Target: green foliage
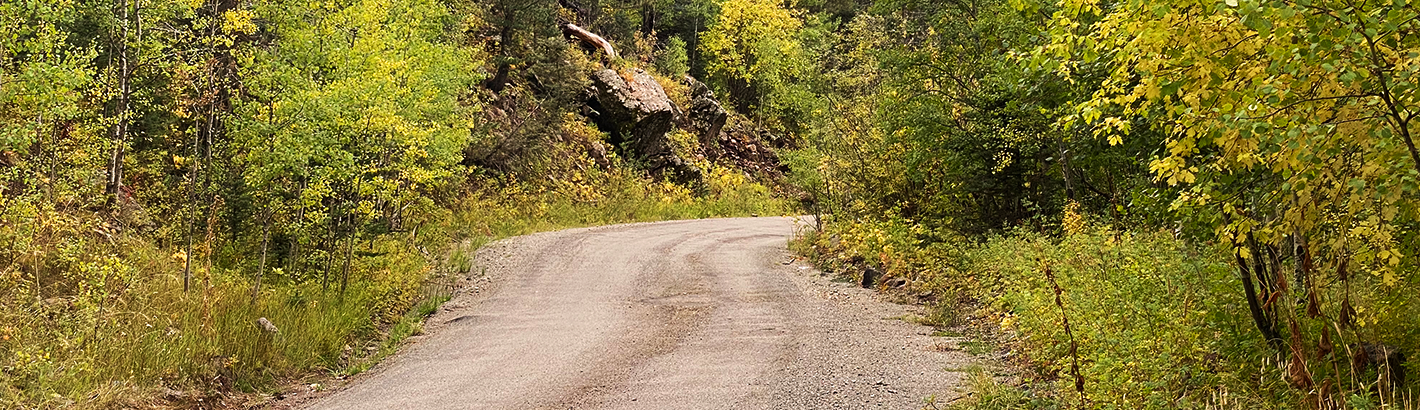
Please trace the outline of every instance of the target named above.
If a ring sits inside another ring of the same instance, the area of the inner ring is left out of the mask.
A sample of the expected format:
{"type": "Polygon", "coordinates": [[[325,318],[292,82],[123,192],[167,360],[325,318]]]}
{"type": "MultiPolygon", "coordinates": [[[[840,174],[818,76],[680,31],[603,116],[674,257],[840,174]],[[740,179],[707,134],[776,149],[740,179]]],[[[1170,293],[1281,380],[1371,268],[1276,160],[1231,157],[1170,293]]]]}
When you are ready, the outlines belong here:
{"type": "Polygon", "coordinates": [[[660,51],[656,58],[656,67],[663,74],[676,78],[686,75],[689,69],[686,47],[686,43],[678,37],[671,37],[666,43],[665,47],[660,51]]]}
{"type": "Polygon", "coordinates": [[[1071,78],[1031,69],[1018,62],[1017,55],[1041,41],[1038,17],[1017,13],[1004,2],[989,2],[967,7],[953,3],[879,2],[870,13],[859,15],[834,36],[807,42],[821,58],[823,77],[811,89],[828,95],[814,109],[803,152],[790,156],[793,172],[802,176],[819,210],[832,214],[875,217],[889,211],[933,227],[949,228],[973,236],[1023,225],[1050,227],[1066,200],[1073,199],[1102,212],[1113,214],[1118,223],[1160,224],[1154,217],[1172,194],[1141,191],[1148,187],[1146,163],[1139,159],[1156,149],[1145,137],[1128,146],[1111,146],[1083,137],[1077,129],[1056,130],[1052,124],[1070,107],[1069,98],[1089,91],[1071,78]]]}
{"type": "MultiPolygon", "coordinates": [[[[491,239],[533,231],[616,222],[787,213],[791,208],[769,188],[734,169],[704,162],[707,178],[699,189],[657,181],[606,151],[600,134],[580,116],[588,73],[599,64],[559,35],[550,2],[446,3],[423,0],[320,2],[265,0],[252,2],[59,0],[0,3],[0,370],[0,408],[175,406],[229,406],[311,372],[358,373],[394,351],[447,296],[450,275],[473,268],[468,252],[491,239]],[[260,331],[254,320],[265,317],[281,329],[274,335],[260,331]],[[165,389],[184,391],[181,398],[155,399],[165,389]]],[[[666,61],[682,72],[689,60],[683,43],[666,61]]]]}
{"type": "MultiPolygon", "coordinates": [[[[1126,408],[1188,408],[1206,405],[1216,388],[1256,377],[1252,349],[1260,341],[1245,317],[1233,314],[1245,308],[1232,267],[1222,257],[1190,248],[1164,233],[1135,233],[1087,231],[1065,237],[1059,242],[1028,234],[991,240],[971,257],[974,274],[988,280],[988,292],[1000,295],[1003,328],[1020,332],[1020,345],[1043,374],[1060,375],[1062,392],[1072,393],[1072,400],[1088,400],[1098,406],[1126,408]],[[1084,382],[1083,398],[1072,387],[1071,363],[1078,358],[1084,382]],[[1051,271],[1062,290],[1063,309],[1056,305],[1053,285],[1044,272],[1051,271]],[[1064,320],[1068,321],[1073,334],[1065,334],[1064,320]]],[[[1253,403],[1262,407],[1274,407],[1280,403],[1253,403]]]]}
{"type": "MultiPolygon", "coordinates": [[[[1173,13],[1157,14],[1155,5],[1129,4],[1108,13],[1087,7],[1059,17],[1061,26],[1098,15],[1107,16],[1086,35],[1061,30],[1042,56],[1081,56],[1084,63],[1102,59],[1116,66],[1098,94],[1080,106],[1079,120],[1099,125],[1097,133],[1118,140],[1114,133],[1131,129],[1129,123],[1107,114],[1110,107],[1119,107],[1118,115],[1150,114],[1173,125],[1168,154],[1153,161],[1150,168],[1168,184],[1192,184],[1191,192],[1176,205],[1207,214],[1220,239],[1241,243],[1250,235],[1267,244],[1279,244],[1290,235],[1301,235],[1317,259],[1332,268],[1349,259],[1353,270],[1371,273],[1388,286],[1399,281],[1395,271],[1403,256],[1396,226],[1414,218],[1409,198],[1416,190],[1413,176],[1420,165],[1420,156],[1411,155],[1407,113],[1413,110],[1413,68],[1405,51],[1416,48],[1407,34],[1415,31],[1411,7],[1379,3],[1358,11],[1343,3],[1195,4],[1172,6],[1173,13]],[[1322,44],[1317,51],[1301,52],[1294,44],[1322,44]],[[1106,44],[1131,43],[1130,49],[1117,50],[1106,44]],[[1267,184],[1268,190],[1249,189],[1248,184],[1267,184]],[[1136,82],[1136,72],[1149,74],[1136,82]]],[[[1079,62],[1066,60],[1045,63],[1065,71],[1079,62]]]]}
{"type": "Polygon", "coordinates": [[[85,89],[93,83],[97,74],[90,61],[93,57],[93,51],[71,45],[69,29],[83,15],[80,4],[70,1],[57,2],[8,2],[0,6],[0,16],[4,16],[0,28],[0,38],[6,39],[3,51],[0,55],[0,67],[4,67],[0,83],[0,128],[0,151],[27,150],[42,138],[48,138],[55,129],[89,116],[84,107],[85,89]]]}
{"type": "Polygon", "coordinates": [[[423,216],[417,212],[432,208],[436,199],[463,176],[462,151],[469,143],[475,125],[472,106],[460,98],[478,80],[475,51],[440,42],[450,18],[447,9],[435,3],[422,1],[399,2],[357,2],[345,8],[301,10],[307,3],[271,3],[257,12],[275,19],[273,34],[286,40],[269,49],[253,50],[244,75],[251,87],[234,112],[234,166],[244,171],[240,183],[259,209],[248,211],[264,216],[278,238],[307,243],[322,227],[338,230],[334,243],[357,232],[401,230],[423,216]]]}
{"type": "Polygon", "coordinates": [[[1115,144],[1123,142],[1143,117],[1167,133],[1164,149],[1149,164],[1154,177],[1181,192],[1171,204],[1201,236],[1227,244],[1244,281],[1239,287],[1248,300],[1247,310],[1260,334],[1294,354],[1277,366],[1294,370],[1293,384],[1304,391],[1326,383],[1347,384],[1334,368],[1346,364],[1346,357],[1304,358],[1313,345],[1327,351],[1342,339],[1340,328],[1362,329],[1354,343],[1414,344],[1415,323],[1390,295],[1416,292],[1414,285],[1416,198],[1420,161],[1410,131],[1416,105],[1416,9],[1402,2],[1356,3],[1319,1],[1229,2],[1123,2],[1106,7],[1092,2],[1018,3],[1024,9],[1047,7],[1059,10],[1049,27],[1051,42],[1034,52],[1038,65],[1067,74],[1089,66],[1108,66],[1097,92],[1081,101],[1063,123],[1090,126],[1094,134],[1115,144]]]}
{"type": "Polygon", "coordinates": [[[700,49],[707,59],[707,73],[714,82],[723,84],[736,108],[743,113],[756,113],[759,109],[771,104],[781,90],[787,87],[807,67],[808,61],[798,40],[798,32],[804,25],[797,12],[782,7],[780,2],[772,0],[728,0],[720,4],[721,11],[716,20],[700,38],[700,49]]]}

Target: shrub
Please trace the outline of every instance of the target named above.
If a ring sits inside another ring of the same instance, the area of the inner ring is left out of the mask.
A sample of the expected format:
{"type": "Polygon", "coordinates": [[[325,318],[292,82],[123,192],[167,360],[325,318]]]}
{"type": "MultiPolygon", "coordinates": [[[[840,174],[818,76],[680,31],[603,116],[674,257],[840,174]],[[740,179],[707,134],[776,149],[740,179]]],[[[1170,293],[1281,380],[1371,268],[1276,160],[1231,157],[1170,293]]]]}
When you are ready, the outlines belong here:
{"type": "Polygon", "coordinates": [[[661,73],[674,78],[678,78],[685,75],[689,69],[686,43],[678,37],[671,37],[667,42],[665,47],[656,54],[656,67],[661,73]]]}
{"type": "Polygon", "coordinates": [[[1018,334],[1017,342],[1041,374],[1060,378],[1063,392],[1083,393],[1081,398],[1106,408],[1162,408],[1201,407],[1217,387],[1245,379],[1243,365],[1251,358],[1249,352],[1264,344],[1239,312],[1246,312],[1234,271],[1217,252],[1191,247],[1163,232],[1135,233],[1100,230],[1088,230],[1057,240],[1021,231],[1014,236],[993,238],[970,255],[973,272],[987,283],[988,296],[1007,315],[1002,327],[1018,334]],[[1075,373],[1083,378],[1083,392],[1073,386],[1075,373]],[[1061,290],[1057,305],[1055,285],[1061,290]],[[1078,370],[1071,369],[1077,359],[1078,370]]]}

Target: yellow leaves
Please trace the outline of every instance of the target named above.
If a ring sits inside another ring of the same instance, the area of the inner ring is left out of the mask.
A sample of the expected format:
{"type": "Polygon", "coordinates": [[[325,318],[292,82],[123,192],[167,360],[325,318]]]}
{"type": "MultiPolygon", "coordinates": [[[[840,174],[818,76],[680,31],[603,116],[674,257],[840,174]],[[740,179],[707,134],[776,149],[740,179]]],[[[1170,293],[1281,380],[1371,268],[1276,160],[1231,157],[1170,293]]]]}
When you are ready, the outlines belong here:
{"type": "Polygon", "coordinates": [[[1235,160],[1243,169],[1249,168],[1262,161],[1262,157],[1254,152],[1242,152],[1237,154],[1235,160]]]}
{"type": "Polygon", "coordinates": [[[241,9],[243,10],[230,10],[224,13],[221,25],[222,31],[228,34],[246,34],[248,35],[256,33],[257,27],[253,21],[254,14],[249,10],[241,9]]]}
{"type": "Polygon", "coordinates": [[[1191,184],[1196,182],[1198,167],[1188,166],[1181,156],[1170,156],[1150,162],[1150,171],[1156,175],[1160,179],[1165,181],[1171,186],[1177,185],[1181,183],[1191,184]]]}
{"type": "MultiPolygon", "coordinates": [[[[1377,101],[1348,100],[1348,95],[1365,95],[1364,82],[1346,80],[1347,72],[1364,79],[1366,61],[1347,61],[1355,56],[1344,38],[1333,39],[1333,47],[1313,48],[1309,57],[1325,63],[1298,61],[1296,32],[1314,26],[1316,15],[1271,5],[1257,11],[1268,21],[1266,28],[1233,12],[1214,12],[1211,5],[1170,2],[1116,8],[1102,14],[1088,31],[1081,25],[1084,2],[1070,0],[1057,3],[1065,12],[1056,15],[1052,43],[1036,51],[1060,58],[1091,60],[1090,54],[1080,52],[1079,47],[1093,47],[1098,57],[1115,65],[1092,99],[1079,105],[1080,118],[1093,125],[1105,112],[1126,114],[1163,113],[1173,130],[1164,157],[1150,162],[1150,172],[1169,184],[1197,184],[1200,168],[1228,176],[1205,186],[1235,196],[1239,187],[1231,178],[1265,165],[1283,187],[1265,190],[1265,200],[1300,209],[1264,227],[1322,237],[1341,235],[1351,238],[1329,249],[1333,252],[1365,254],[1372,251],[1375,264],[1393,266],[1399,253],[1368,250],[1389,248],[1391,224],[1398,216],[1404,197],[1394,193],[1401,189],[1390,184],[1393,158],[1406,158],[1403,145],[1378,137],[1377,128],[1385,126],[1377,101]],[[1328,233],[1321,222],[1328,212],[1340,226],[1328,233]],[[1347,226],[1343,221],[1361,220],[1358,226],[1347,226]]],[[[1122,124],[1106,117],[1095,133],[1115,145],[1128,130],[1122,124]]],[[[1401,58],[1394,50],[1415,46],[1386,44],[1379,48],[1379,59],[1395,62],[1401,58]]],[[[1184,196],[1174,206],[1186,206],[1195,196],[1184,196]]],[[[1053,66],[1070,66],[1068,61],[1053,66]]]]}
{"type": "Polygon", "coordinates": [[[747,81],[777,81],[783,71],[791,69],[803,57],[796,36],[803,23],[794,11],[781,7],[779,2],[771,0],[727,0],[721,6],[721,13],[717,21],[701,36],[700,49],[711,58],[709,70],[713,73],[747,81]]]}
{"type": "Polygon", "coordinates": [[[1113,131],[1109,132],[1107,140],[1110,145],[1119,145],[1123,143],[1123,135],[1127,135],[1129,133],[1130,123],[1126,121],[1122,121],[1116,117],[1111,117],[1106,120],[1105,128],[1113,131]]]}
{"type": "Polygon", "coordinates": [[[1013,330],[1015,325],[1017,321],[1016,316],[1010,313],[1006,313],[1002,315],[999,323],[1001,329],[1006,330],[1013,330]]]}
{"type": "Polygon", "coordinates": [[[1396,286],[1399,282],[1399,277],[1395,273],[1394,269],[1386,269],[1381,272],[1382,281],[1385,286],[1392,287],[1396,286]]]}
{"type": "Polygon", "coordinates": [[[1147,100],[1156,100],[1160,98],[1163,89],[1160,87],[1157,79],[1151,77],[1151,80],[1139,86],[1144,89],[1142,93],[1147,100]]]}
{"type": "Polygon", "coordinates": [[[1081,212],[1079,203],[1071,200],[1065,206],[1062,218],[1062,228],[1067,236],[1083,233],[1086,227],[1086,221],[1085,217],[1081,212]]]}

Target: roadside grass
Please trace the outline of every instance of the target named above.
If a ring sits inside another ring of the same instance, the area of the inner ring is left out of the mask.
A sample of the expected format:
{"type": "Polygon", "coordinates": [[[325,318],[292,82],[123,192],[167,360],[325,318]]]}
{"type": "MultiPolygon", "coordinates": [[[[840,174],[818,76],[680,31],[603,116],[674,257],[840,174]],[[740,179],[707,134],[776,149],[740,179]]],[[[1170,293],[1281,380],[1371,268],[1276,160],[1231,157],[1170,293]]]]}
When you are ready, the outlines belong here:
{"type": "MultiPolygon", "coordinates": [[[[794,208],[766,187],[727,170],[715,170],[699,194],[684,187],[647,180],[630,171],[617,171],[577,186],[538,190],[514,183],[497,190],[471,194],[437,214],[422,229],[374,236],[358,245],[360,256],[353,258],[344,287],[339,264],[309,277],[282,276],[279,265],[271,267],[258,292],[252,262],[225,268],[207,261],[250,257],[217,247],[202,263],[193,263],[193,286],[184,292],[182,275],[185,259],[135,233],[103,238],[84,231],[51,233],[48,251],[27,259],[44,274],[24,276],[10,269],[0,273],[0,409],[70,409],[151,408],[177,405],[244,406],[280,389],[283,383],[317,373],[339,377],[361,373],[396,351],[403,342],[422,331],[423,320],[451,297],[453,279],[474,269],[473,255],[480,246],[499,238],[549,230],[617,223],[696,218],[786,214],[794,208]],[[255,322],[265,317],[279,329],[276,333],[265,332],[255,322]]],[[[35,235],[12,226],[0,226],[0,239],[35,235]]]]}
{"type": "MultiPolygon", "coordinates": [[[[918,320],[945,329],[968,328],[994,336],[959,343],[955,346],[971,354],[989,353],[997,346],[980,340],[993,340],[1010,353],[1005,359],[1022,374],[1011,382],[973,375],[969,397],[950,404],[953,409],[1120,408],[1143,409],[1210,408],[1214,409],[1263,408],[1403,409],[1412,407],[1420,378],[1404,378],[1403,384],[1389,386],[1376,366],[1354,366],[1357,347],[1379,338],[1405,352],[1416,351],[1416,295],[1401,295],[1384,288],[1351,288],[1351,300],[1372,301],[1366,326],[1324,328],[1326,316],[1314,320],[1297,311],[1298,330],[1307,334],[1334,331],[1332,345],[1306,349],[1315,388],[1298,390],[1289,357],[1270,348],[1250,318],[1237,270],[1232,266],[1226,249],[1182,241],[1169,232],[1131,232],[1090,225],[1066,234],[1021,230],[968,242],[900,219],[874,220],[864,218],[848,221],[828,220],[821,232],[806,232],[790,246],[825,270],[850,279],[869,267],[889,278],[905,278],[908,292],[933,296],[923,301],[931,312],[918,320]]],[[[1338,301],[1343,295],[1320,295],[1338,301]]]]}
{"type": "Polygon", "coordinates": [[[976,356],[984,355],[992,352],[996,350],[996,346],[986,341],[971,339],[973,340],[963,340],[960,344],[964,352],[971,355],[976,356]]]}
{"type": "Polygon", "coordinates": [[[1048,396],[1043,396],[1034,391],[1019,386],[1002,383],[993,375],[980,366],[967,369],[967,388],[962,398],[939,407],[933,402],[926,408],[958,410],[1055,410],[1069,407],[1048,396]]]}
{"type": "Polygon", "coordinates": [[[397,352],[399,347],[410,337],[423,334],[423,324],[425,319],[437,311],[441,305],[451,299],[451,295],[442,295],[423,300],[390,328],[388,333],[382,340],[378,340],[378,346],[374,348],[374,353],[366,357],[354,360],[348,365],[335,371],[338,376],[352,376],[366,371],[389,356],[397,352]]]}

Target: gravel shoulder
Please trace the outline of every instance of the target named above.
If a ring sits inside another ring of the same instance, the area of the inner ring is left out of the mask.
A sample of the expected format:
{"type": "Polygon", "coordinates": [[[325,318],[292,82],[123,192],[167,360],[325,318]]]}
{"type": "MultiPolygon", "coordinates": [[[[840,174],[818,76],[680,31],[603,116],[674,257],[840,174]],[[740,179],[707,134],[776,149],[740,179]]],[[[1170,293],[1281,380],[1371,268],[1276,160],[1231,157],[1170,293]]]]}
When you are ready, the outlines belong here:
{"type": "Polygon", "coordinates": [[[919,307],[889,303],[872,291],[837,282],[792,257],[785,245],[798,227],[793,218],[736,218],[633,224],[559,231],[506,239],[480,248],[475,266],[458,294],[427,321],[425,335],[374,369],[329,392],[287,402],[283,405],[311,409],[695,409],[718,408],[753,409],[918,409],[932,396],[944,401],[959,395],[963,369],[978,360],[951,347],[956,340],[931,336],[932,329],[902,319],[922,313],[919,307]]]}

